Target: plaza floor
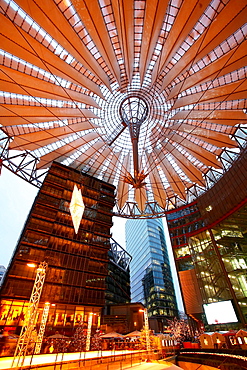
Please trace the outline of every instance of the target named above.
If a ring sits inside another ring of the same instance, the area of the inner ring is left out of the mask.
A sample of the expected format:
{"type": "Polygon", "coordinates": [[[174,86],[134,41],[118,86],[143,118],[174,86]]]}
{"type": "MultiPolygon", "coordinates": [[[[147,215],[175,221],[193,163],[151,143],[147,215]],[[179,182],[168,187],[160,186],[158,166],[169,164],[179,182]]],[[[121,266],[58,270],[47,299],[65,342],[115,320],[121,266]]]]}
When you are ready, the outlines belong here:
{"type": "MultiPolygon", "coordinates": [[[[6,369],[17,368],[22,369],[26,368],[31,369],[32,367],[36,368],[40,366],[41,369],[46,365],[55,369],[57,364],[61,369],[61,364],[75,363],[78,361],[85,361],[85,363],[91,360],[95,360],[100,358],[105,361],[108,358],[113,366],[114,362],[119,360],[117,359],[123,355],[127,355],[136,354],[136,351],[127,351],[123,350],[123,351],[103,351],[97,351],[69,353],[49,354],[26,356],[22,364],[22,359],[15,359],[15,362],[13,364],[13,357],[4,357],[0,358],[0,369],[6,369]]],[[[144,362],[140,364],[133,364],[128,368],[132,367],[139,370],[177,370],[182,368],[175,365],[170,362],[159,363],[156,361],[148,362],[144,362]]],[[[129,367],[123,367],[126,369],[129,367]]],[[[122,364],[121,367],[122,370],[122,364]]]]}

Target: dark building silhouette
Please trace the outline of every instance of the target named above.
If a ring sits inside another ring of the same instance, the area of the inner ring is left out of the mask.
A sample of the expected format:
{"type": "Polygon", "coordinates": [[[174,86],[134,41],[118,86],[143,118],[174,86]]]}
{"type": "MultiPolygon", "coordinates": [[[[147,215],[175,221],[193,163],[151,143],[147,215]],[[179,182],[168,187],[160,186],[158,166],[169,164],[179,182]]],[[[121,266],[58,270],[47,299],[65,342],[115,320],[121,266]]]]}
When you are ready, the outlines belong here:
{"type": "Polygon", "coordinates": [[[141,331],[144,325],[144,317],[143,312],[144,308],[143,304],[138,302],[134,302],[134,303],[106,305],[103,310],[102,321],[101,329],[106,332],[110,332],[115,331],[121,333],[128,333],[132,332],[136,330],[141,331]]]}
{"type": "Polygon", "coordinates": [[[111,243],[111,247],[108,253],[109,258],[108,271],[108,275],[106,278],[106,291],[105,295],[106,305],[117,304],[121,304],[130,303],[130,274],[129,265],[131,260],[131,256],[114,240],[111,237],[110,245],[111,243]]]}

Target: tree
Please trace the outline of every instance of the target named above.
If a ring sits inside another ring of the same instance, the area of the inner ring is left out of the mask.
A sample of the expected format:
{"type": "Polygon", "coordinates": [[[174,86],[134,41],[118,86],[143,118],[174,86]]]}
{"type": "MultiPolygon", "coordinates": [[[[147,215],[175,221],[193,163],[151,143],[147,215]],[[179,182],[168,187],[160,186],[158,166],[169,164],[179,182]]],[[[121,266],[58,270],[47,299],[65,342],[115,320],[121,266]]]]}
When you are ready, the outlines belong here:
{"type": "Polygon", "coordinates": [[[102,349],[102,338],[100,336],[100,330],[97,329],[95,334],[92,336],[91,341],[91,350],[96,350],[98,351],[102,349]]]}
{"type": "Polygon", "coordinates": [[[168,320],[168,329],[171,333],[170,335],[172,336],[174,340],[176,340],[178,344],[182,344],[184,342],[193,340],[192,339],[192,338],[188,322],[187,320],[183,318],[180,319],[176,318],[172,319],[174,320],[168,320]]]}

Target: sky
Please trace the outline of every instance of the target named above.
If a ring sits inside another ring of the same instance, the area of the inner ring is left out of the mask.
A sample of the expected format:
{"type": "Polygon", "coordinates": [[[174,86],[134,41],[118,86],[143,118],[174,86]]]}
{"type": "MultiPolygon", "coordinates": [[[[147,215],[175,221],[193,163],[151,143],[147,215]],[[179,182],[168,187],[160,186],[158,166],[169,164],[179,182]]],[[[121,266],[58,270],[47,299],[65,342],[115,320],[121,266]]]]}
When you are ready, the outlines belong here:
{"type": "MultiPolygon", "coordinates": [[[[1,207],[0,218],[0,265],[7,267],[19,238],[36,195],[39,189],[20,178],[4,167],[2,167],[2,171],[0,177],[0,203],[1,207]]],[[[164,226],[167,242],[168,251],[174,283],[179,309],[179,310],[183,311],[183,306],[179,289],[178,280],[175,267],[170,240],[166,225],[166,221],[164,219],[164,226]]],[[[125,219],[117,217],[113,217],[113,222],[114,224],[111,230],[113,239],[125,248],[125,219]]]]}

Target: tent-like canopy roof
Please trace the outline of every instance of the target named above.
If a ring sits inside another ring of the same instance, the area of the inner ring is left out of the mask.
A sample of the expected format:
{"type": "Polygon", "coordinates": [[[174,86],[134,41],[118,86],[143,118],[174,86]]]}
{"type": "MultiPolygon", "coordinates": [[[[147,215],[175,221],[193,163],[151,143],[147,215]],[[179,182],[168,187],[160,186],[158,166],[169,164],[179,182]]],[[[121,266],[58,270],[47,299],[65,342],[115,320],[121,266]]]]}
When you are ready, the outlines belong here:
{"type": "Polygon", "coordinates": [[[104,334],[100,335],[100,338],[121,338],[125,337],[121,334],[114,331],[112,332],[111,332],[104,334]]]}
{"type": "Polygon", "coordinates": [[[168,210],[191,201],[211,186],[230,166],[245,144],[246,138],[247,106],[246,98],[247,0],[70,0],[1,0],[1,31],[1,59],[0,82],[1,86],[0,127],[1,156],[3,164],[27,180],[39,186],[45,173],[54,160],[116,185],[117,192],[116,214],[128,217],[150,217],[164,214],[168,210]]]}
{"type": "Polygon", "coordinates": [[[129,338],[136,338],[141,336],[141,332],[137,330],[133,331],[125,335],[124,336],[124,337],[129,338]]]}

